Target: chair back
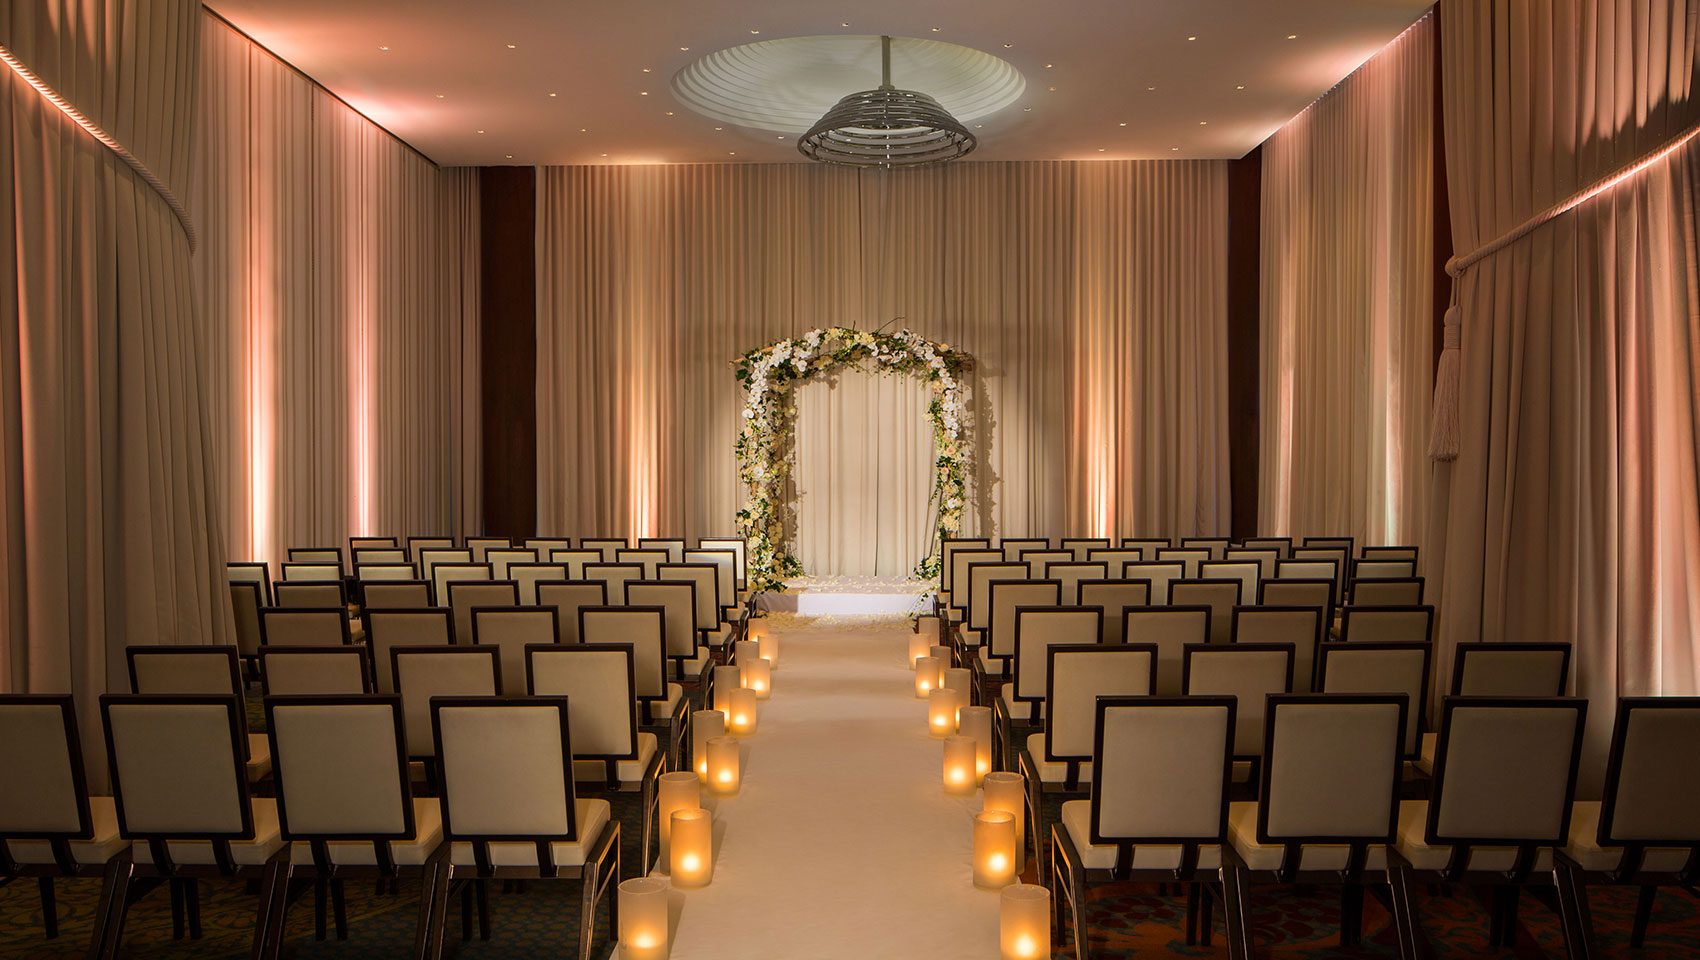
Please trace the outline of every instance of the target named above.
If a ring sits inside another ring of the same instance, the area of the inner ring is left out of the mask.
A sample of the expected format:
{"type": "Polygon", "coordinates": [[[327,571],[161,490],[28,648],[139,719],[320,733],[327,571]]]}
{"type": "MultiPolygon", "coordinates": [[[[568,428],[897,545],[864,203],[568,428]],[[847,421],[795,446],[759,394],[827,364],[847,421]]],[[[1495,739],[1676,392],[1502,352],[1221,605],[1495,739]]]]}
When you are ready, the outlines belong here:
{"type": "Polygon", "coordinates": [[[445,562],[436,563],[426,575],[433,585],[433,605],[442,606],[452,606],[452,586],[457,583],[494,582],[492,567],[488,563],[454,562],[445,562]]]}
{"type": "Polygon", "coordinates": [[[281,581],[274,585],[274,595],[277,608],[319,608],[346,607],[348,603],[344,581],[338,580],[315,581],[281,581]]]}
{"type": "Polygon", "coordinates": [[[107,747],[110,775],[121,837],[145,841],[196,840],[212,842],[221,863],[232,863],[227,841],[253,839],[254,827],[246,777],[246,745],[239,698],[229,695],[104,695],[99,700],[107,747]]]}
{"type": "Polygon", "coordinates": [[[1241,586],[1236,605],[1254,605],[1257,601],[1258,583],[1261,572],[1261,565],[1255,561],[1247,560],[1215,560],[1199,564],[1199,578],[1208,580],[1231,579],[1238,581],[1241,586]]]}
{"type": "Polygon", "coordinates": [[[1431,646],[1425,643],[1360,641],[1355,643],[1323,642],[1319,648],[1317,691],[1326,694],[1355,694],[1359,693],[1402,694],[1408,697],[1412,708],[1407,712],[1404,745],[1406,759],[1416,760],[1420,755],[1424,708],[1428,701],[1431,646]]]}
{"type": "Polygon", "coordinates": [[[1109,538],[1062,538],[1058,545],[1060,549],[1072,552],[1075,560],[1083,562],[1087,560],[1089,552],[1096,549],[1109,549],[1111,545],[1109,538]]]}
{"type": "Polygon", "coordinates": [[[237,647],[225,645],[136,645],[125,648],[131,693],[143,695],[240,695],[242,688],[237,647]]]}
{"type": "Polygon", "coordinates": [[[579,760],[613,763],[622,760],[635,760],[639,757],[638,714],[633,681],[633,651],[630,644],[601,644],[584,643],[571,645],[534,645],[527,649],[529,694],[535,696],[563,697],[570,705],[571,725],[575,732],[572,755],[579,760]]]}
{"type": "Polygon", "coordinates": [[[1226,550],[1231,546],[1230,538],[1214,537],[1205,537],[1201,538],[1181,538],[1178,545],[1183,549],[1205,549],[1209,555],[1207,559],[1211,561],[1221,561],[1225,559],[1226,550]]]}
{"type": "Polygon", "coordinates": [[[1389,642],[1429,642],[1432,638],[1434,607],[1430,605],[1388,606],[1364,608],[1347,605],[1342,607],[1339,636],[1341,641],[1357,642],[1366,641],[1389,642]]]}
{"type": "Polygon", "coordinates": [[[970,563],[965,585],[967,589],[965,598],[967,606],[964,621],[969,629],[984,632],[991,628],[991,597],[990,584],[994,581],[1024,579],[1027,572],[1027,565],[1017,562],[999,561],[970,563]]]}
{"type": "Polygon", "coordinates": [[[694,600],[696,628],[701,631],[718,631],[724,624],[723,608],[720,602],[721,591],[719,584],[721,569],[717,563],[666,563],[658,567],[658,579],[665,581],[690,581],[695,585],[694,600]]]}
{"type": "Polygon", "coordinates": [[[538,844],[539,857],[548,856],[551,843],[579,840],[567,697],[530,697],[526,698],[438,698],[432,705],[432,722],[441,751],[444,833],[448,840],[474,843],[476,862],[489,864],[488,842],[529,842],[538,844]]]}
{"type": "MultiPolygon", "coordinates": [[[[409,777],[401,697],[391,695],[367,696],[268,697],[264,703],[274,767],[280,828],[284,839],[309,842],[370,841],[379,847],[378,863],[393,863],[387,842],[412,840],[416,829],[409,777]]],[[[314,852],[329,861],[328,847],[314,852]]]]}
{"type": "Polygon", "coordinates": [[[1267,697],[1257,839],[1262,844],[1344,843],[1358,845],[1357,864],[1363,864],[1363,845],[1392,843],[1396,835],[1403,732],[1408,704],[1403,695],[1324,695],[1300,694],[1267,697]]]}
{"type": "MultiPolygon", "coordinates": [[[[1081,586],[1084,582],[1106,580],[1109,575],[1107,563],[1089,562],[1071,560],[1046,562],[1040,576],[1034,578],[1056,580],[1061,584],[1062,603],[1089,605],[1081,596],[1081,586]]],[[[1028,557],[1051,555],[1047,552],[1042,554],[1029,554],[1028,557]]]]}
{"type": "Polygon", "coordinates": [[[561,580],[557,581],[541,581],[536,585],[538,605],[555,607],[558,611],[559,643],[580,643],[579,627],[580,623],[579,610],[587,606],[599,606],[606,603],[607,585],[601,581],[579,580],[561,580]]]}
{"type": "Polygon", "coordinates": [[[1014,654],[1013,700],[1038,704],[1046,699],[1048,691],[1049,648],[1056,645],[1088,645],[1102,643],[1104,610],[1097,607],[1052,605],[1048,606],[1022,606],[1015,611],[1012,646],[1014,654]]]}
{"type": "Polygon", "coordinates": [[[326,607],[307,607],[273,608],[262,610],[260,614],[263,644],[273,646],[295,645],[320,646],[353,643],[347,607],[343,604],[326,607]]]}
{"type": "MultiPolygon", "coordinates": [[[[628,604],[662,608],[664,612],[664,623],[666,638],[666,656],[680,660],[694,660],[700,647],[700,634],[696,611],[699,604],[697,582],[688,580],[669,580],[629,584],[628,589],[628,604]]],[[[584,628],[581,621],[581,637],[584,628]]]]}
{"type": "Polygon", "coordinates": [[[520,605],[539,605],[537,597],[537,584],[541,582],[559,582],[567,577],[567,568],[565,564],[522,562],[508,564],[508,578],[516,582],[520,605]]]}
{"type": "Polygon", "coordinates": [[[447,605],[452,611],[455,629],[455,639],[457,643],[475,643],[472,610],[477,607],[509,607],[518,606],[518,584],[511,580],[501,581],[480,580],[476,581],[460,581],[449,583],[447,593],[447,605]]]}
{"type": "MultiPolygon", "coordinates": [[[[73,698],[68,695],[0,695],[0,769],[5,771],[6,789],[0,791],[0,843],[18,840],[60,841],[92,838],[93,828],[73,698]]],[[[54,850],[56,859],[69,859],[69,849],[54,850]]]]}
{"type": "Polygon", "coordinates": [[[1544,697],[1563,696],[1568,685],[1571,644],[1561,642],[1471,642],[1457,644],[1454,651],[1453,672],[1450,694],[1456,696],[1522,697],[1544,697]]]}
{"type": "Polygon", "coordinates": [[[652,550],[663,550],[667,555],[667,563],[679,563],[684,561],[684,552],[687,548],[687,540],[677,538],[639,538],[637,545],[639,549],[652,550]]]}
{"type": "Polygon", "coordinates": [[[744,538],[701,538],[698,542],[699,549],[708,550],[732,550],[736,556],[736,573],[735,590],[745,589],[747,573],[746,542],[744,538]]]}
{"type": "Polygon", "coordinates": [[[1138,557],[1121,557],[1116,562],[1156,561],[1157,551],[1170,548],[1172,544],[1169,540],[1152,538],[1123,538],[1120,542],[1120,549],[1124,551],[1134,551],[1138,552],[1138,557]]]}
{"type": "Polygon", "coordinates": [[[1057,606],[1061,601],[1061,584],[1055,580],[1033,580],[1011,578],[987,581],[986,586],[990,614],[984,639],[988,656],[1007,661],[1015,655],[1015,622],[1017,609],[1022,607],[1057,606]]]}
{"type": "Polygon", "coordinates": [[[1157,651],[1152,693],[1161,696],[1175,696],[1181,693],[1184,662],[1184,649],[1187,644],[1209,642],[1211,609],[1203,606],[1168,606],[1164,607],[1130,608],[1124,611],[1123,637],[1126,643],[1146,643],[1154,645],[1157,651]]]}
{"type": "Polygon", "coordinates": [[[272,582],[268,565],[262,561],[227,562],[227,572],[229,581],[233,583],[254,583],[260,586],[262,593],[262,606],[272,606],[271,595],[272,582]]]}
{"type": "Polygon", "coordinates": [[[1361,579],[1412,578],[1417,575],[1415,560],[1387,559],[1359,559],[1351,560],[1351,577],[1354,582],[1361,579]]]}
{"type": "Polygon", "coordinates": [[[1360,552],[1360,556],[1364,559],[1384,559],[1417,561],[1419,550],[1418,546],[1395,546],[1389,545],[1375,546],[1365,545],[1360,552]]]}
{"type": "Polygon", "coordinates": [[[304,548],[290,548],[287,552],[287,560],[291,563],[307,563],[330,564],[334,565],[340,569],[344,569],[343,552],[340,547],[308,547],[304,548]]]}
{"type": "Polygon", "coordinates": [[[1020,538],[1004,538],[999,541],[998,548],[1002,551],[1003,559],[1011,562],[1024,560],[1023,554],[1028,551],[1035,551],[1048,550],[1050,545],[1048,539],[1020,538]]]}
{"type": "Polygon", "coordinates": [[[1184,652],[1182,690],[1187,695],[1228,695],[1236,697],[1238,706],[1233,751],[1235,759],[1248,760],[1261,756],[1264,748],[1265,700],[1270,694],[1290,694],[1292,687],[1294,652],[1290,644],[1212,644],[1188,644],[1184,652]]]}
{"type": "MultiPolygon", "coordinates": [[[[465,547],[471,554],[471,559],[475,562],[495,562],[489,560],[488,553],[493,550],[505,550],[513,548],[512,541],[507,538],[481,537],[467,537],[464,543],[465,547]]],[[[536,553],[532,551],[534,560],[536,553]]]]}
{"type": "Polygon", "coordinates": [[[1505,698],[1448,697],[1443,700],[1425,838],[1432,845],[1507,846],[1560,846],[1566,843],[1582,740],[1587,701],[1579,698],[1505,698]]]}
{"type": "MultiPolygon", "coordinates": [[[[697,566],[713,563],[714,568],[717,604],[723,611],[737,606],[737,579],[738,575],[737,554],[730,550],[717,550],[696,549],[683,551],[683,564],[697,566]]],[[[663,575],[675,576],[669,572],[663,575]]]]}
{"type": "Polygon", "coordinates": [[[367,536],[363,537],[349,537],[349,548],[351,553],[363,549],[393,549],[398,548],[397,538],[393,537],[367,536]]]}
{"type": "MultiPolygon", "coordinates": [[[[1072,551],[1051,549],[1028,549],[1022,551],[1017,559],[1028,565],[1028,577],[1032,579],[1049,579],[1046,568],[1055,563],[1061,567],[1072,567],[1076,562],[1072,551]]],[[[1069,589],[1066,584],[1064,590],[1069,589]]]]}
{"type": "Polygon", "coordinates": [[[645,573],[644,565],[637,563],[625,563],[604,562],[600,563],[585,564],[585,579],[601,581],[605,584],[609,603],[628,603],[626,590],[629,583],[643,580],[645,573]]]}
{"type": "Polygon", "coordinates": [[[586,606],[578,609],[580,642],[602,646],[624,644],[632,648],[634,696],[645,706],[646,715],[650,705],[664,703],[669,697],[666,675],[667,641],[666,610],[661,606],[586,606]]]}
{"type": "Polygon", "coordinates": [[[417,563],[423,576],[430,579],[439,564],[447,564],[462,565],[475,563],[471,550],[451,547],[421,548],[415,555],[417,563]]]}
{"type": "MultiPolygon", "coordinates": [[[[941,590],[950,591],[957,575],[962,574],[962,569],[957,567],[953,561],[958,550],[976,550],[990,552],[990,542],[988,538],[946,538],[941,541],[941,590]]],[[[982,557],[981,560],[1001,558],[1001,550],[996,552],[996,557],[982,557]]]]}
{"type": "Polygon", "coordinates": [[[1339,569],[1339,562],[1331,558],[1296,558],[1277,561],[1275,579],[1325,579],[1334,584],[1337,592],[1340,584],[1339,569]]]}
{"type": "Polygon", "coordinates": [[[286,562],[281,565],[282,578],[280,582],[309,581],[321,582],[339,580],[343,573],[339,563],[295,562],[286,562]]]}
{"type": "Polygon", "coordinates": [[[1324,624],[1332,625],[1336,604],[1335,582],[1328,579],[1277,579],[1267,578],[1260,581],[1258,604],[1266,606],[1315,606],[1323,609],[1324,624]]]}
{"type": "Polygon", "coordinates": [[[425,759],[437,755],[431,715],[431,702],[434,697],[496,697],[501,683],[500,651],[494,648],[469,645],[451,646],[392,647],[389,652],[396,691],[402,700],[408,756],[413,759],[425,759]]]}
{"type": "Polygon", "coordinates": [[[263,647],[259,656],[263,694],[267,696],[282,695],[362,695],[370,692],[372,680],[367,658],[368,650],[362,645],[338,645],[319,647],[290,646],[284,647],[263,647]]]}
{"type": "Polygon", "coordinates": [[[245,582],[232,581],[229,586],[234,618],[237,646],[242,657],[255,657],[262,642],[260,611],[263,607],[263,592],[260,584],[249,581],[245,582]]]}
{"type": "Polygon", "coordinates": [[[553,553],[557,551],[573,550],[570,538],[533,538],[523,541],[523,547],[533,552],[536,562],[553,562],[553,553]]]}
{"type": "Polygon", "coordinates": [[[1182,563],[1184,578],[1199,578],[1200,565],[1213,559],[1208,548],[1167,548],[1157,550],[1155,558],[1156,562],[1182,563]]]}
{"type": "Polygon", "coordinates": [[[1098,606],[1104,610],[1103,643],[1124,643],[1125,610],[1149,606],[1151,583],[1143,579],[1081,579],[1078,590],[1078,606],[1098,606]]]}
{"type": "Polygon", "coordinates": [[[1124,563],[1121,567],[1120,576],[1125,579],[1146,579],[1150,581],[1153,606],[1167,604],[1170,581],[1186,578],[1186,564],[1179,561],[1154,561],[1124,563]]]}
{"type": "Polygon", "coordinates": [[[1135,845],[1182,845],[1181,865],[1196,864],[1198,845],[1223,843],[1226,837],[1232,742],[1236,708],[1233,697],[1110,697],[1098,698],[1090,807],[1090,843],[1111,844],[1118,846],[1117,874],[1132,866],[1135,845]]]}
{"type": "Polygon", "coordinates": [[[624,537],[619,538],[582,538],[580,542],[580,548],[586,550],[596,550],[601,556],[603,562],[610,563],[614,562],[617,552],[629,548],[629,543],[624,537]]]}
{"type": "Polygon", "coordinates": [[[411,566],[405,550],[397,547],[354,548],[351,558],[357,573],[360,566],[366,564],[387,565],[406,564],[411,566]]]}
{"type": "Polygon", "coordinates": [[[427,550],[442,549],[455,549],[455,540],[450,537],[415,537],[409,536],[407,540],[408,555],[418,566],[423,564],[422,553],[427,550]]]}
{"type": "Polygon", "coordinates": [[[1242,589],[1242,583],[1236,579],[1176,579],[1169,582],[1168,604],[1178,606],[1207,606],[1212,610],[1210,642],[1226,644],[1230,641],[1232,632],[1232,615],[1242,589]]]}
{"type": "Polygon", "coordinates": [[[501,691],[506,695],[520,695],[526,688],[526,650],[533,645],[554,645],[558,639],[557,610],[553,607],[509,606],[479,606],[472,609],[472,637],[475,644],[496,647],[500,652],[502,675],[501,691]]]}
{"type": "Polygon", "coordinates": [[[366,620],[370,619],[372,612],[379,610],[404,609],[418,609],[432,606],[431,586],[427,580],[410,580],[388,581],[362,581],[361,586],[363,613],[366,620]]]}
{"type": "Polygon", "coordinates": [[[658,567],[670,561],[669,552],[664,549],[626,549],[616,551],[615,562],[625,564],[637,564],[643,569],[642,578],[648,580],[658,579],[658,567]]]}
{"type": "Polygon", "coordinates": [[[1343,593],[1347,584],[1351,557],[1350,548],[1342,546],[1316,545],[1308,544],[1301,548],[1295,548],[1290,555],[1294,561],[1312,562],[1327,561],[1334,563],[1334,577],[1338,590],[1343,593]]]}
{"type": "MultiPolygon", "coordinates": [[[[1604,787],[1598,842],[1602,847],[1694,847],[1700,847],[1700,779],[1694,775],[1700,768],[1700,697],[1628,697],[1619,699],[1604,787]]],[[[1625,863],[1626,872],[1633,874],[1639,865],[1625,863]]]]}
{"type": "Polygon", "coordinates": [[[1048,762],[1084,763],[1091,760],[1096,726],[1096,702],[1100,697],[1148,696],[1152,691],[1157,651],[1151,644],[1084,644],[1050,646],[1048,650],[1046,707],[1043,718],[1045,758],[1048,762]]]}
{"type": "Polygon", "coordinates": [[[1278,558],[1283,559],[1288,557],[1292,548],[1292,538],[1288,537],[1254,537],[1241,540],[1240,548],[1251,550],[1274,550],[1278,558]]]}
{"type": "Polygon", "coordinates": [[[565,580],[585,581],[585,565],[603,562],[600,551],[581,549],[558,549],[550,551],[548,562],[566,566],[565,580]]]}
{"type": "Polygon", "coordinates": [[[1351,592],[1352,605],[1358,607],[1389,606],[1409,606],[1423,604],[1424,579],[1420,577],[1402,578],[1361,578],[1353,582],[1351,592]]]}
{"type": "Polygon", "coordinates": [[[973,545],[962,543],[955,547],[945,568],[950,574],[943,589],[949,592],[950,607],[960,612],[965,620],[969,596],[969,567],[978,563],[994,563],[1002,561],[1002,552],[983,543],[973,545]]]}
{"type": "Polygon", "coordinates": [[[509,572],[510,565],[517,563],[533,564],[538,562],[536,550],[504,546],[484,551],[481,557],[475,551],[474,562],[487,562],[492,567],[492,579],[515,579],[509,572]]]}
{"type": "Polygon", "coordinates": [[[395,647],[414,647],[432,645],[446,646],[454,642],[452,611],[445,607],[416,607],[368,610],[365,619],[368,641],[373,656],[375,688],[379,694],[395,693],[395,685],[391,667],[390,650],[395,647]]]}
{"type": "MultiPolygon", "coordinates": [[[[356,568],[356,577],[364,589],[365,585],[377,582],[390,582],[429,583],[430,581],[420,579],[417,569],[412,563],[404,562],[384,563],[359,563],[356,568]]],[[[425,600],[429,603],[429,594],[425,600]]]]}
{"type": "Polygon", "coordinates": [[[1277,563],[1284,558],[1283,551],[1272,548],[1263,549],[1242,547],[1235,547],[1225,551],[1224,560],[1232,562],[1256,562],[1260,568],[1260,579],[1271,579],[1275,577],[1277,563]]]}
{"type": "Polygon", "coordinates": [[[1324,627],[1322,607],[1318,606],[1240,606],[1234,608],[1230,639],[1232,643],[1289,643],[1295,650],[1294,662],[1293,693],[1307,693],[1314,689],[1314,675],[1318,646],[1322,640],[1324,627]]]}

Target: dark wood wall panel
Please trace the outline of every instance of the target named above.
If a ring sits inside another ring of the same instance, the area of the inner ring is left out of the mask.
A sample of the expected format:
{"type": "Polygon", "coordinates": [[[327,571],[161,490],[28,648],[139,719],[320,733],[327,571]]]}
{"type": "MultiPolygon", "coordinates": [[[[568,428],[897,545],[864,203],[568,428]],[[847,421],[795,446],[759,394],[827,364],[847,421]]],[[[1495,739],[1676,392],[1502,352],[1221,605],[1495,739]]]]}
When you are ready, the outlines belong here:
{"type": "Polygon", "coordinates": [[[519,538],[535,536],[537,432],[536,398],[536,305],[535,219],[536,175],[533,167],[486,167],[480,169],[481,322],[480,343],[483,515],[484,534],[519,538]]]}
{"type": "Polygon", "coordinates": [[[1258,488],[1260,429],[1260,278],[1261,188],[1261,146],[1229,164],[1228,327],[1227,331],[1229,462],[1232,503],[1231,534],[1235,537],[1258,536],[1258,488]]]}

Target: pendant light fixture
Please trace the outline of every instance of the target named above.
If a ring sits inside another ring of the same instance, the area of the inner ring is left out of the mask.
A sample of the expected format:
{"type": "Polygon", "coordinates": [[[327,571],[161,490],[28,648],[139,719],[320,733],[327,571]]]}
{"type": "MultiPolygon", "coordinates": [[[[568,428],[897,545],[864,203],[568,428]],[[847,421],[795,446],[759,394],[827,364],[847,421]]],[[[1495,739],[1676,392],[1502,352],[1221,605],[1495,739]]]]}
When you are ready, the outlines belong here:
{"type": "Polygon", "coordinates": [[[881,36],[882,81],[878,89],[856,92],[843,98],[797,142],[800,153],[817,161],[855,166],[907,167],[949,161],[965,156],[977,146],[976,138],[932,97],[924,93],[896,89],[891,82],[891,36],[881,36]]]}

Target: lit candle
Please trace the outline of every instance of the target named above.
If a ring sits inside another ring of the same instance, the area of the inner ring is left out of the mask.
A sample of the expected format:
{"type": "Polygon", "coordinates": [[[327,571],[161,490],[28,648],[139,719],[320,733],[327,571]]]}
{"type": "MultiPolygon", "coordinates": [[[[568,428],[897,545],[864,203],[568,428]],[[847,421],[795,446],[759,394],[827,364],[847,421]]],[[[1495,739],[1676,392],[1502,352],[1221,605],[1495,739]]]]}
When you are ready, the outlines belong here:
{"type": "Polygon", "coordinates": [[[973,881],[975,886],[985,889],[999,889],[1015,881],[1015,844],[1014,817],[1005,810],[985,810],[974,815],[973,828],[973,881]]]}
{"type": "Polygon", "coordinates": [[[932,690],[941,685],[941,671],[940,662],[935,658],[928,655],[915,659],[915,697],[920,698],[926,698],[932,690]]]}
{"type": "Polygon", "coordinates": [[[760,659],[759,650],[759,644],[753,640],[745,640],[734,643],[733,662],[741,668],[755,660],[760,659]]]}
{"type": "Polygon", "coordinates": [[[740,758],[738,742],[730,737],[714,737],[707,741],[707,754],[708,786],[711,793],[717,796],[726,797],[736,795],[740,788],[740,758]]]}
{"type": "Polygon", "coordinates": [[[929,719],[929,730],[932,737],[941,738],[952,736],[957,733],[957,715],[960,705],[960,699],[956,691],[946,688],[932,690],[928,697],[929,719]]]}
{"type": "Polygon", "coordinates": [[[972,702],[972,671],[966,668],[949,668],[942,671],[942,685],[946,688],[956,691],[959,695],[961,706],[969,706],[972,702]]]}
{"type": "Polygon", "coordinates": [[[952,652],[949,646],[936,643],[929,647],[929,655],[939,660],[941,671],[950,668],[952,664],[953,658],[952,652]]]}
{"type": "Polygon", "coordinates": [[[768,630],[758,637],[759,653],[760,658],[768,661],[772,669],[777,669],[779,662],[779,643],[777,634],[768,630]]]}
{"type": "Polygon", "coordinates": [[[940,635],[940,621],[938,617],[933,615],[925,615],[918,618],[916,622],[916,633],[921,636],[936,641],[940,635]]]}
{"type": "Polygon", "coordinates": [[[656,878],[636,878],[620,882],[618,889],[619,927],[617,934],[621,960],[667,960],[670,952],[668,896],[669,884],[664,880],[656,878]]]}
{"type": "Polygon", "coordinates": [[[992,770],[992,712],[990,707],[982,706],[965,706],[959,711],[958,732],[962,737],[973,739],[975,747],[975,768],[976,779],[983,777],[992,770]]]}
{"type": "Polygon", "coordinates": [[[750,617],[746,621],[747,628],[746,636],[752,639],[758,639],[771,633],[770,621],[765,618],[750,617]]]}
{"type": "Polygon", "coordinates": [[[708,782],[708,743],[710,739],[726,736],[725,713],[718,710],[697,710],[691,714],[692,736],[692,759],[699,777],[704,782],[708,782]]]}
{"type": "Polygon", "coordinates": [[[1014,852],[1014,873],[1019,876],[1024,869],[1025,836],[1026,818],[1025,814],[1026,798],[1024,777],[1017,772],[1000,771],[984,773],[983,778],[983,808],[988,811],[1001,810],[1012,815],[1014,822],[1015,841],[1014,852]]]}
{"type": "Polygon", "coordinates": [[[757,729],[757,697],[754,689],[740,688],[732,691],[729,700],[730,709],[727,718],[727,732],[734,737],[744,737],[754,735],[757,729]]]}
{"type": "Polygon", "coordinates": [[[976,789],[976,780],[974,772],[975,756],[975,747],[973,738],[961,736],[952,736],[944,739],[943,750],[943,784],[947,793],[959,795],[971,794],[976,789]]]}
{"type": "Polygon", "coordinates": [[[673,886],[680,888],[693,888],[705,886],[711,881],[713,870],[712,839],[712,821],[708,812],[699,808],[675,811],[672,815],[672,837],[670,871],[673,886]]]}
{"type": "Polygon", "coordinates": [[[733,691],[743,688],[741,668],[735,665],[724,665],[714,667],[713,677],[714,687],[713,708],[730,715],[730,697],[733,691]]]}
{"type": "Polygon", "coordinates": [[[669,845],[672,813],[677,810],[701,807],[701,780],[698,774],[692,771],[677,771],[659,775],[658,812],[659,835],[658,862],[664,866],[670,864],[669,845]]]}
{"type": "Polygon", "coordinates": [[[744,663],[741,667],[743,681],[746,688],[754,692],[758,700],[767,700],[771,692],[771,662],[759,657],[744,663]]]}
{"type": "Polygon", "coordinates": [[[1000,899],[1000,938],[1001,960],[1038,960],[1052,956],[1051,925],[1051,894],[1044,886],[1025,884],[1012,884],[1003,888],[1000,899]]]}
{"type": "Polygon", "coordinates": [[[930,656],[931,648],[936,637],[930,637],[923,633],[912,633],[909,639],[907,661],[909,668],[913,671],[917,659],[921,657],[930,656]]]}

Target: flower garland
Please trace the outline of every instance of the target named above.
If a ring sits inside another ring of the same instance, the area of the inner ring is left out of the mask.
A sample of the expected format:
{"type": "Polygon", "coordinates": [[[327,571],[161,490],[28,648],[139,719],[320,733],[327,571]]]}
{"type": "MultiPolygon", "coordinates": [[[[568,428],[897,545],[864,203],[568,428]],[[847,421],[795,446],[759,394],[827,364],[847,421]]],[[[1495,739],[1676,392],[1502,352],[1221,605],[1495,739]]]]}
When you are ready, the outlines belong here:
{"type": "MultiPolygon", "coordinates": [[[[792,386],[814,379],[822,379],[847,366],[882,374],[909,373],[924,379],[933,394],[928,408],[937,454],[931,498],[938,506],[937,532],[940,539],[958,535],[966,499],[968,448],[961,420],[965,408],[961,373],[971,362],[965,354],[904,329],[895,333],[871,333],[847,327],[815,329],[800,337],[776,342],[735,359],[736,376],[748,395],[736,448],[740,480],[748,491],[748,504],[736,514],[746,542],[749,585],[754,592],[784,590],[784,578],[803,574],[801,562],[786,549],[785,530],[790,507],[783,493],[795,461],[791,427],[795,412],[792,386]]],[[[931,551],[915,568],[915,576],[931,579],[939,573],[940,556],[931,551]]]]}

